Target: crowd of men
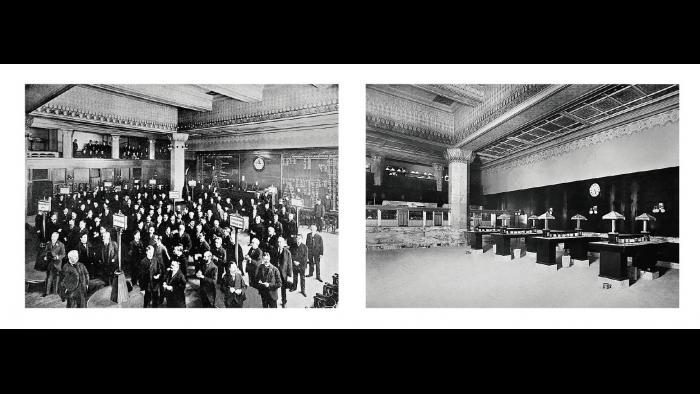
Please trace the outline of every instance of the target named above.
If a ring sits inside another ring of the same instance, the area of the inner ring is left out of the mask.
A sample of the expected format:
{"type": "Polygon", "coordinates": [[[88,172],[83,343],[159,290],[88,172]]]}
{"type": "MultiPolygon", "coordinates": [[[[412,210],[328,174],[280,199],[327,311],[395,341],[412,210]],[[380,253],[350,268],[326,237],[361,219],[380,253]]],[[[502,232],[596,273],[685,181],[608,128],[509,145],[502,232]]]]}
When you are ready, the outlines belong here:
{"type": "MultiPolygon", "coordinates": [[[[285,198],[273,205],[272,195],[247,194],[250,198],[233,198],[228,194],[223,195],[214,188],[197,187],[180,203],[173,206],[166,186],[125,186],[119,191],[102,187],[53,197],[50,213],[39,212],[35,219],[35,230],[40,242],[35,268],[47,271],[45,294],[57,294],[68,300],[67,307],[86,307],[89,279],[98,277],[108,286],[119,267],[119,250],[115,241],[117,232],[114,226],[114,214],[126,215],[127,228],[122,234],[122,269],[144,294],[144,307],[186,307],[185,294],[189,267],[194,268],[189,277],[200,279],[198,294],[203,307],[214,307],[221,296],[226,307],[242,307],[246,299],[246,287],[258,289],[264,308],[277,307],[280,292],[282,308],[287,304],[287,292],[299,291],[306,298],[305,278],[313,277],[322,283],[320,261],[323,251],[323,239],[314,223],[305,239],[300,238],[294,210],[285,198]],[[231,214],[248,217],[249,251],[244,255],[240,242],[236,244],[236,232],[230,225],[231,214]]],[[[322,224],[323,214],[318,201],[316,222],[322,224]]]]}

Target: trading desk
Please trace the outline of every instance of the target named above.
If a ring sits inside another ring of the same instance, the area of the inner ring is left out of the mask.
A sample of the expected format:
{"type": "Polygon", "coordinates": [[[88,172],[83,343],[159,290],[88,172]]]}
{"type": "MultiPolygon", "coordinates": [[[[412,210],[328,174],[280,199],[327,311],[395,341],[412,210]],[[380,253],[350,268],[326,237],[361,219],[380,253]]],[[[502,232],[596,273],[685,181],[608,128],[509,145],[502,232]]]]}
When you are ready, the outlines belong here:
{"type": "Polygon", "coordinates": [[[506,228],[500,233],[495,233],[491,235],[492,239],[494,240],[494,244],[496,248],[496,255],[503,256],[510,256],[512,252],[511,244],[511,240],[523,238],[527,244],[528,238],[540,235],[534,229],[528,228],[506,228]]]}
{"type": "Polygon", "coordinates": [[[600,269],[599,276],[602,277],[617,280],[622,280],[629,279],[627,265],[627,258],[632,257],[634,266],[642,270],[650,272],[655,272],[659,270],[656,266],[657,260],[657,255],[660,249],[667,242],[641,241],[643,242],[621,243],[597,242],[590,242],[590,248],[600,251],[600,269]]]}
{"type": "Polygon", "coordinates": [[[483,235],[490,235],[496,233],[500,231],[492,227],[485,227],[483,228],[477,228],[474,230],[467,231],[468,240],[472,250],[483,250],[483,235]]]}
{"type": "Polygon", "coordinates": [[[540,264],[549,265],[556,265],[556,248],[557,244],[564,243],[565,247],[571,251],[571,258],[577,260],[588,260],[588,246],[590,242],[600,241],[600,237],[596,236],[589,236],[577,235],[573,233],[555,233],[555,236],[541,236],[533,238],[533,242],[537,248],[537,257],[536,262],[540,264]]]}

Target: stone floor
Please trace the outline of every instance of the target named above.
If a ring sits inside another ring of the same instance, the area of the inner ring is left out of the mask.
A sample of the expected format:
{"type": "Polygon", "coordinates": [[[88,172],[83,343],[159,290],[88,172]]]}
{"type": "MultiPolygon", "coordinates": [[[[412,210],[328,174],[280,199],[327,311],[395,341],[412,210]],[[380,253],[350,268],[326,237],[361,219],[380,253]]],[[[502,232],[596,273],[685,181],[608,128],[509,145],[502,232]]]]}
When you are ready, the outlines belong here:
{"type": "MultiPolygon", "coordinates": [[[[39,282],[28,284],[28,290],[25,294],[25,308],[61,308],[67,305],[56,295],[49,295],[43,298],[43,284],[46,274],[33,269],[36,253],[36,238],[27,231],[25,241],[25,282],[39,282]]],[[[89,296],[88,307],[106,308],[111,307],[130,307],[139,308],[143,306],[143,294],[137,286],[130,290],[128,301],[120,305],[110,301],[111,286],[107,286],[99,279],[91,279],[88,296],[89,296]]],[[[325,255],[321,257],[321,278],[326,282],[332,282],[332,275],[338,272],[338,234],[323,232],[324,246],[325,255]]],[[[306,291],[307,297],[302,296],[298,291],[287,294],[287,308],[303,308],[313,306],[313,296],[317,293],[323,293],[323,283],[318,281],[314,278],[306,278],[306,291]]],[[[199,281],[195,276],[189,276],[186,291],[186,304],[188,308],[197,308],[202,306],[198,295],[199,281]]],[[[246,294],[247,298],[244,304],[244,308],[259,308],[263,306],[258,290],[248,286],[246,294]]],[[[245,254],[247,253],[249,237],[243,233],[239,238],[245,254]]],[[[217,307],[223,307],[223,296],[217,296],[217,307]]],[[[304,240],[309,229],[300,229],[304,240]]],[[[249,283],[249,279],[246,275],[244,279],[249,283]]],[[[278,303],[281,303],[281,293],[278,303]]],[[[127,280],[131,279],[127,276],[127,280]]]]}
{"type": "Polygon", "coordinates": [[[677,308],[679,304],[679,270],[662,270],[660,278],[652,281],[638,280],[626,288],[604,289],[598,281],[599,261],[592,257],[590,268],[572,267],[551,271],[538,267],[533,257],[524,257],[506,262],[497,262],[492,248],[483,254],[467,254],[465,247],[449,248],[444,247],[375,251],[367,251],[367,307],[447,308],[456,307],[534,307],[538,308],[563,307],[677,308]]]}

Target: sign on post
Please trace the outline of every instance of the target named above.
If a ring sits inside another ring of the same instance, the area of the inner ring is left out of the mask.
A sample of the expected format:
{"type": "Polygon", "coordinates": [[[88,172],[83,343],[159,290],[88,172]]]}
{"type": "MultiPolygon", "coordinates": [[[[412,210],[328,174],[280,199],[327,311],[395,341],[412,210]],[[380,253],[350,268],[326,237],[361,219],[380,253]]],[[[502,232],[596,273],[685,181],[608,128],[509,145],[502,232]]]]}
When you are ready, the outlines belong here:
{"type": "Polygon", "coordinates": [[[156,183],[157,183],[155,179],[149,179],[149,185],[156,185],[156,183]]]}
{"type": "Polygon", "coordinates": [[[180,200],[181,198],[181,192],[179,191],[170,191],[169,194],[169,198],[173,200],[180,200]]]}
{"type": "Polygon", "coordinates": [[[189,181],[188,182],[188,186],[191,187],[195,187],[196,185],[196,180],[191,180],[189,181]]]}
{"type": "Polygon", "coordinates": [[[38,202],[38,211],[45,212],[50,212],[51,210],[51,205],[50,201],[46,200],[41,200],[39,201],[38,202]]]}
{"type": "Polygon", "coordinates": [[[123,229],[121,230],[127,229],[127,219],[126,215],[120,214],[114,214],[113,217],[113,226],[118,229],[123,229]]]}
{"type": "Polygon", "coordinates": [[[237,229],[243,229],[244,227],[244,220],[243,216],[239,215],[230,215],[230,223],[231,227],[233,227],[237,229]]]}
{"type": "Polygon", "coordinates": [[[110,181],[104,181],[104,186],[105,188],[109,188],[113,186],[113,183],[110,181]]]}
{"type": "Polygon", "coordinates": [[[300,208],[304,206],[303,199],[298,199],[292,198],[291,201],[291,205],[295,207],[300,208]]]}
{"type": "Polygon", "coordinates": [[[70,187],[60,187],[59,189],[59,193],[65,195],[71,194],[70,193],[70,187]]]}

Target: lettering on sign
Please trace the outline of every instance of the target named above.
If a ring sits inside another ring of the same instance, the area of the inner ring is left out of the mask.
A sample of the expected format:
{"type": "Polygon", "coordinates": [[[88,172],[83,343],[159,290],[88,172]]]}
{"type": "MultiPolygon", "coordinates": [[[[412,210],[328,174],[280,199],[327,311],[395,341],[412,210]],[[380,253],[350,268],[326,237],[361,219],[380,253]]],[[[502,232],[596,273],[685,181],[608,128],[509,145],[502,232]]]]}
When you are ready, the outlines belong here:
{"type": "Polygon", "coordinates": [[[154,179],[150,179],[149,181],[149,185],[156,185],[156,180],[154,179]]]}
{"type": "Polygon", "coordinates": [[[188,186],[193,187],[197,186],[196,185],[196,180],[191,180],[189,181],[188,182],[188,186]]]}
{"type": "Polygon", "coordinates": [[[42,201],[38,201],[38,211],[45,212],[50,212],[51,210],[51,205],[50,201],[44,200],[40,200],[42,201]]]}
{"type": "Polygon", "coordinates": [[[172,199],[176,200],[181,199],[181,192],[179,191],[170,191],[169,194],[169,198],[172,199]]]}
{"type": "Polygon", "coordinates": [[[70,188],[68,187],[60,187],[59,192],[60,194],[64,194],[65,195],[70,194],[70,188]]]}
{"type": "Polygon", "coordinates": [[[114,214],[113,217],[113,226],[116,228],[126,229],[127,227],[127,218],[125,215],[119,214],[114,214]]]}
{"type": "Polygon", "coordinates": [[[235,228],[242,229],[244,228],[244,220],[242,216],[238,215],[231,215],[230,218],[230,225],[235,228]]]}

